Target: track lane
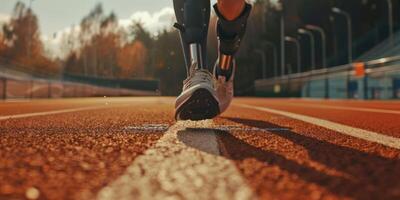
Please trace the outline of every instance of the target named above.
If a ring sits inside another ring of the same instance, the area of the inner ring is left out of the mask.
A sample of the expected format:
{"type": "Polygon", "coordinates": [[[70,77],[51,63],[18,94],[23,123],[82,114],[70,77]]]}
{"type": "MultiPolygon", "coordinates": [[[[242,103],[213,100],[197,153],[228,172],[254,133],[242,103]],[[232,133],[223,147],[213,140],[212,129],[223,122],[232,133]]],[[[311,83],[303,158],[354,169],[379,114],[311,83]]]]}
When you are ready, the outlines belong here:
{"type": "Polygon", "coordinates": [[[382,101],[378,100],[343,100],[331,99],[327,100],[321,99],[269,99],[272,101],[278,101],[278,102],[282,100],[286,102],[295,103],[302,103],[314,105],[316,104],[320,105],[337,106],[341,106],[353,108],[361,108],[378,109],[391,110],[395,110],[399,111],[400,109],[400,102],[398,101],[392,100],[394,101],[386,100],[382,101]]]}
{"type": "Polygon", "coordinates": [[[400,150],[400,138],[393,137],[366,130],[353,127],[333,122],[326,120],[308,116],[293,113],[264,107],[247,105],[248,104],[236,104],[236,106],[275,114],[287,117],[293,119],[305,122],[312,125],[316,125],[320,127],[328,129],[346,135],[360,139],[376,143],[381,144],[388,147],[394,148],[400,150]]]}
{"type": "Polygon", "coordinates": [[[102,189],[97,196],[99,200],[117,199],[124,200],[137,199],[137,200],[160,199],[219,199],[240,200],[257,199],[253,192],[249,187],[241,174],[230,159],[224,158],[221,154],[217,138],[220,132],[214,128],[213,120],[206,120],[197,122],[185,121],[181,121],[170,127],[163,137],[158,141],[156,145],[134,160],[123,175],[102,189]]]}
{"type": "Polygon", "coordinates": [[[158,139],[162,136],[164,132],[148,130],[142,131],[128,130],[124,127],[135,126],[141,126],[151,121],[155,123],[170,124],[174,123],[170,102],[158,103],[131,103],[128,100],[129,106],[78,112],[11,120],[0,121],[0,181],[0,199],[24,199],[28,190],[34,188],[40,192],[40,199],[92,199],[100,188],[121,174],[133,159],[155,144],[158,139]]]}
{"type": "MultiPolygon", "coordinates": [[[[106,199],[112,197],[119,199],[144,199],[153,197],[160,198],[167,196],[173,198],[195,198],[204,195],[212,198],[208,188],[214,188],[219,186],[213,184],[221,180],[211,181],[200,189],[181,180],[196,181],[197,171],[191,172],[192,176],[184,175],[188,169],[178,167],[190,165],[195,168],[200,165],[189,158],[174,162],[165,162],[178,164],[150,164],[148,169],[144,163],[152,163],[158,160],[168,160],[195,150],[199,152],[190,157],[194,158],[201,155],[203,161],[208,153],[219,157],[214,160],[232,160],[254,192],[262,199],[360,199],[373,198],[392,199],[400,196],[400,191],[395,177],[400,174],[396,169],[400,167],[399,150],[392,149],[378,144],[351,137],[310,124],[273,114],[236,107],[232,107],[225,115],[215,120],[215,126],[205,125],[192,134],[188,131],[182,134],[193,138],[162,145],[163,149],[157,159],[157,148],[149,150],[150,154],[134,161],[127,174],[121,177],[108,188],[104,188],[100,194],[101,199],[106,199]],[[220,153],[215,153],[208,147],[197,143],[207,138],[211,135],[218,137],[218,146],[220,153]],[[187,186],[181,192],[175,190],[183,185],[187,186]],[[377,170],[376,163],[382,163],[383,168],[377,170]],[[175,149],[183,144],[187,146],[180,150],[175,149]],[[179,152],[174,156],[166,156],[172,152],[179,152]],[[172,182],[163,183],[165,179],[172,182]],[[162,189],[165,184],[168,189],[162,189]],[[167,174],[174,174],[173,178],[167,174]]],[[[175,133],[169,137],[176,139],[183,136],[175,133]]],[[[213,177],[224,177],[213,172],[213,177]]],[[[215,163],[212,159],[206,163],[215,163]]],[[[225,190],[220,191],[225,191],[222,196],[227,195],[225,190]]]]}
{"type": "Polygon", "coordinates": [[[246,104],[265,107],[304,115],[319,118],[346,125],[371,131],[399,138],[400,134],[400,115],[396,114],[383,113],[349,110],[333,109],[329,107],[317,107],[321,104],[323,105],[325,101],[319,101],[313,100],[314,103],[308,106],[304,104],[304,101],[296,101],[292,100],[291,102],[287,101],[266,100],[262,101],[256,99],[248,98],[243,98],[245,99],[240,99],[234,102],[246,104]]]}
{"type": "Polygon", "coordinates": [[[227,150],[227,157],[235,161],[237,166],[246,178],[253,189],[263,199],[398,199],[400,195],[400,185],[396,177],[400,176],[400,151],[377,144],[351,137],[313,125],[274,114],[258,111],[254,111],[237,107],[233,107],[218,120],[216,124],[235,125],[281,130],[286,127],[290,130],[264,132],[256,131],[249,132],[245,131],[233,131],[223,133],[220,139],[227,150]]]}
{"type": "Polygon", "coordinates": [[[152,97],[136,97],[132,98],[128,97],[117,98],[103,97],[98,98],[82,98],[60,99],[41,99],[26,101],[22,101],[10,102],[6,101],[0,102],[0,116],[14,115],[31,113],[44,112],[54,111],[68,109],[72,109],[88,107],[107,105],[111,104],[115,104],[135,102],[154,102],[154,103],[167,101],[170,102],[174,99],[170,98],[166,98],[160,97],[156,98],[152,97]]]}
{"type": "Polygon", "coordinates": [[[100,97],[95,99],[57,99],[47,100],[49,99],[43,100],[35,100],[23,102],[0,102],[0,116],[14,115],[30,113],[45,112],[66,109],[73,109],[85,107],[105,105],[106,101],[100,97]]]}
{"type": "Polygon", "coordinates": [[[297,102],[299,103],[287,103],[285,104],[293,105],[302,106],[306,108],[321,108],[338,110],[353,111],[370,113],[389,114],[391,114],[400,115],[400,110],[379,109],[375,108],[356,107],[352,106],[331,105],[317,104],[306,104],[302,102],[297,102]]]}

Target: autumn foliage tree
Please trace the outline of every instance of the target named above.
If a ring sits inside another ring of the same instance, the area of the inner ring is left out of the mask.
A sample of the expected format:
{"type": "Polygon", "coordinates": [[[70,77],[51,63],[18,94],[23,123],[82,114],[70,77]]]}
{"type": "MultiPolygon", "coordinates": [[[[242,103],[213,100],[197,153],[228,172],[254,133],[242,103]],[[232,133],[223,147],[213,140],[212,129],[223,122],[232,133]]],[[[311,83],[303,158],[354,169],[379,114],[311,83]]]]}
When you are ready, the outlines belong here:
{"type": "Polygon", "coordinates": [[[115,78],[141,78],[145,77],[145,68],[148,63],[148,47],[146,47],[146,41],[143,41],[136,37],[129,39],[127,31],[120,27],[116,16],[112,13],[109,15],[105,15],[100,3],[80,22],[80,32],[76,41],[78,48],[70,52],[66,60],[66,65],[67,73],[76,74],[86,76],[91,76],[115,78]]]}
{"type": "Polygon", "coordinates": [[[4,36],[2,32],[0,32],[0,55],[4,55],[3,54],[7,47],[5,43],[5,41],[4,36]]]}
{"type": "Polygon", "coordinates": [[[77,39],[69,42],[78,44],[73,45],[78,47],[78,49],[73,49],[69,54],[66,60],[66,73],[96,76],[113,77],[116,72],[116,51],[119,49],[120,37],[118,25],[115,15],[111,14],[108,16],[104,16],[102,6],[98,5],[85,17],[84,17],[80,24],[80,31],[77,39]]]}
{"type": "Polygon", "coordinates": [[[148,53],[146,48],[142,42],[138,40],[131,43],[128,43],[122,47],[118,53],[118,63],[120,67],[120,77],[126,78],[135,77],[145,77],[145,70],[147,58],[147,53],[148,53]]]}
{"type": "Polygon", "coordinates": [[[40,35],[37,16],[33,13],[31,9],[27,8],[24,3],[18,1],[13,11],[10,21],[2,26],[3,35],[0,39],[0,55],[3,62],[10,64],[15,67],[29,72],[37,75],[46,76],[53,76],[59,74],[59,66],[45,55],[43,45],[40,39],[40,35]]]}

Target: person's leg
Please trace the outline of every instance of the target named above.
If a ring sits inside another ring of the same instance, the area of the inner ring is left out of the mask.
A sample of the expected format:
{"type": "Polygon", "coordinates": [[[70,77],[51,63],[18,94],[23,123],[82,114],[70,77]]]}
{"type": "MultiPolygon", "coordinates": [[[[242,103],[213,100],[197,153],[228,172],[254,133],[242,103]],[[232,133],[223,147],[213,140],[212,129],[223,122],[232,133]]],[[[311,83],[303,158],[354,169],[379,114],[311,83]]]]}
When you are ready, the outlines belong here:
{"type": "Polygon", "coordinates": [[[217,3],[217,7],[219,11],[224,18],[228,20],[233,20],[237,18],[243,11],[245,7],[245,0],[218,0],[217,3]]]}
{"type": "Polygon", "coordinates": [[[185,56],[186,66],[188,70],[188,77],[184,82],[183,90],[176,100],[175,105],[175,118],[179,120],[200,120],[213,118],[219,114],[219,105],[214,85],[213,76],[207,69],[206,64],[206,47],[210,14],[210,0],[174,0],[174,6],[177,22],[174,26],[180,31],[183,51],[185,56]]]}
{"type": "Polygon", "coordinates": [[[218,19],[217,26],[217,33],[219,44],[219,49],[218,60],[215,65],[214,70],[214,74],[217,80],[217,94],[219,102],[220,112],[224,112],[229,106],[233,97],[233,82],[235,70],[235,61],[234,59],[235,55],[239,49],[240,45],[245,33],[247,21],[251,10],[251,5],[242,0],[218,0],[217,4],[214,7],[218,19]]]}

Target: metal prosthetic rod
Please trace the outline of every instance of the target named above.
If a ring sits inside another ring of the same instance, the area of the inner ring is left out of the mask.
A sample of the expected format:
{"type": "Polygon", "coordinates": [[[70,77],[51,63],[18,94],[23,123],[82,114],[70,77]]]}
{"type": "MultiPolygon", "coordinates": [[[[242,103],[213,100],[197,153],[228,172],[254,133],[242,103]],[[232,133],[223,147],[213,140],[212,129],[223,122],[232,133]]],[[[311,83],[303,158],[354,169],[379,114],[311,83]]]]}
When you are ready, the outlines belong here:
{"type": "Polygon", "coordinates": [[[233,56],[231,55],[225,55],[220,53],[219,56],[219,66],[221,70],[229,70],[232,65],[233,60],[233,56]]]}
{"type": "Polygon", "coordinates": [[[191,64],[198,63],[198,67],[201,68],[205,67],[204,66],[202,52],[202,46],[199,44],[193,43],[189,45],[190,49],[190,58],[191,64]]]}

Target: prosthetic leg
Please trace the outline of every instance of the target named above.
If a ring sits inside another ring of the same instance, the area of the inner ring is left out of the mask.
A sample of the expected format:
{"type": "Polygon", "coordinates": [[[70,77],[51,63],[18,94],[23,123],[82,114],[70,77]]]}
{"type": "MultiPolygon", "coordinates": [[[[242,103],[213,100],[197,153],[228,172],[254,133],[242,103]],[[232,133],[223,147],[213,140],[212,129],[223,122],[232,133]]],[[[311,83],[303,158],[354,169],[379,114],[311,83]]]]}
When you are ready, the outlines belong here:
{"type": "Polygon", "coordinates": [[[229,80],[232,74],[234,62],[234,57],[238,50],[245,33],[248,18],[250,14],[252,7],[250,4],[246,3],[244,9],[240,15],[235,19],[230,21],[225,19],[218,9],[217,4],[213,6],[216,14],[218,18],[217,27],[216,26],[219,43],[219,50],[218,61],[216,70],[217,70],[216,74],[222,75],[226,76],[226,80],[229,80]]]}
{"type": "Polygon", "coordinates": [[[218,59],[214,67],[214,75],[216,79],[216,90],[217,96],[219,103],[219,109],[221,113],[225,111],[229,106],[233,98],[234,94],[233,81],[236,67],[234,57],[238,50],[245,33],[247,21],[249,15],[251,11],[251,5],[246,3],[242,12],[236,19],[232,20],[226,20],[218,10],[217,3],[213,6],[218,17],[217,28],[216,26],[219,45],[219,52],[218,59]]]}
{"type": "Polygon", "coordinates": [[[206,49],[208,30],[210,15],[210,0],[174,0],[174,6],[177,22],[174,26],[180,31],[181,41],[186,64],[188,78],[183,83],[183,91],[177,98],[175,104],[175,118],[178,120],[198,120],[211,119],[219,114],[219,105],[214,84],[213,76],[208,70],[206,66],[206,49]]]}
{"type": "Polygon", "coordinates": [[[197,68],[202,69],[206,69],[206,65],[207,61],[206,57],[207,53],[206,51],[207,39],[210,16],[210,0],[173,0],[174,8],[177,21],[174,26],[176,28],[180,31],[181,42],[188,74],[189,75],[190,71],[190,67],[195,63],[197,63],[197,68]]]}

